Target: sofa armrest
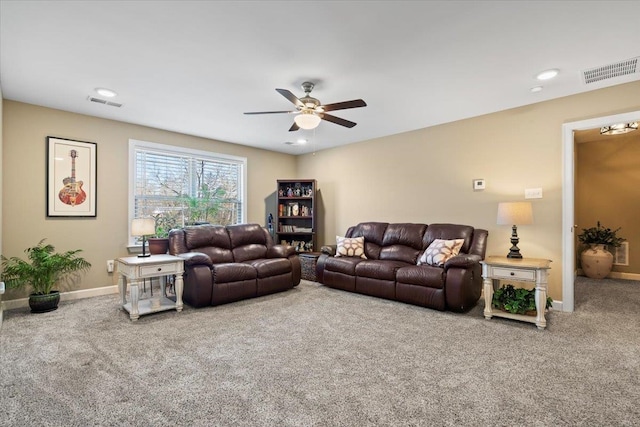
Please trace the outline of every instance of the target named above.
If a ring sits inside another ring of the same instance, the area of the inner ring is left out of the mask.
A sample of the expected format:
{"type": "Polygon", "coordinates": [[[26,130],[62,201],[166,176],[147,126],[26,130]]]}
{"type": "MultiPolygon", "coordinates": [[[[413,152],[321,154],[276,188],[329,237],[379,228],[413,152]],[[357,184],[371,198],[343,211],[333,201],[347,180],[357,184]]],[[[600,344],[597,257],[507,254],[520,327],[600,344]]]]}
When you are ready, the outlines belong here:
{"type": "Polygon", "coordinates": [[[213,262],[209,256],[203,253],[199,252],[186,252],[188,253],[175,254],[184,260],[185,266],[204,265],[209,267],[213,266],[213,262]]]}
{"type": "Polygon", "coordinates": [[[326,254],[330,256],[335,256],[337,248],[337,245],[325,245],[321,247],[321,253],[326,254]]]}
{"type": "Polygon", "coordinates": [[[461,254],[456,256],[455,256],[446,261],[444,265],[445,271],[451,268],[462,268],[464,269],[472,267],[477,264],[481,261],[481,257],[479,255],[461,254]]]}
{"type": "Polygon", "coordinates": [[[267,258],[287,258],[291,256],[296,254],[295,247],[288,245],[277,244],[268,248],[267,253],[267,258]]]}
{"type": "Polygon", "coordinates": [[[446,262],[444,267],[446,272],[445,295],[447,306],[450,310],[460,312],[465,312],[475,305],[481,296],[482,286],[483,280],[481,274],[482,270],[480,262],[483,259],[478,255],[462,254],[451,258],[446,262]]]}
{"type": "Polygon", "coordinates": [[[325,266],[327,259],[329,259],[333,257],[333,255],[330,255],[326,253],[321,253],[319,257],[317,258],[316,263],[316,281],[320,283],[324,284],[324,272],[325,266]]]}

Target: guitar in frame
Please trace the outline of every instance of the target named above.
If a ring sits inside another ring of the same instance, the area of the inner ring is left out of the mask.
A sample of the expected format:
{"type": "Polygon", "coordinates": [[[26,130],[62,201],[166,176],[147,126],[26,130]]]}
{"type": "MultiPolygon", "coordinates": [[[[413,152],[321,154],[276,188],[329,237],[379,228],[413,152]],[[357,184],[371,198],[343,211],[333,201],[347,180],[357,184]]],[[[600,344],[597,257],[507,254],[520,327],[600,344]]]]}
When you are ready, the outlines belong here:
{"type": "Polygon", "coordinates": [[[63,183],[64,187],[60,190],[59,195],[60,201],[67,205],[74,206],[82,204],[86,199],[86,192],[82,189],[83,181],[76,181],[75,170],[75,162],[77,155],[77,150],[71,150],[70,155],[72,164],[71,169],[71,177],[67,177],[63,179],[63,183]]]}

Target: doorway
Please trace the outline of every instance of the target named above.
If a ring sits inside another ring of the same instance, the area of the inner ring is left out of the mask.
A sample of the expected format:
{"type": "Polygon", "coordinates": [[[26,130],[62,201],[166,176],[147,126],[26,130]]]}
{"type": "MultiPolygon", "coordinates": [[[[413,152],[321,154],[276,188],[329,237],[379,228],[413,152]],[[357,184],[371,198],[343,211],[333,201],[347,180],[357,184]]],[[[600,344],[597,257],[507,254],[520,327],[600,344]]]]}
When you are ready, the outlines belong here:
{"type": "Polygon", "coordinates": [[[576,154],[574,136],[574,131],[591,129],[622,122],[638,121],[640,117],[640,111],[620,114],[573,122],[562,124],[563,143],[562,204],[562,259],[563,263],[562,282],[563,299],[562,304],[562,311],[569,312],[574,312],[576,271],[575,258],[575,189],[575,164],[576,154]]]}

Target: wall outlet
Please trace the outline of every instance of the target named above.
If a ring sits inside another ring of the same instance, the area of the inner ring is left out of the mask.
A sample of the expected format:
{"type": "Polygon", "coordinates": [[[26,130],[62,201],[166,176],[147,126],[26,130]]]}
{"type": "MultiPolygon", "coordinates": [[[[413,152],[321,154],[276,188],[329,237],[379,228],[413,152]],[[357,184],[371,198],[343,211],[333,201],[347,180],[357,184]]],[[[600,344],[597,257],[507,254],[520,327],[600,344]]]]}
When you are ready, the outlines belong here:
{"type": "Polygon", "coordinates": [[[114,269],[114,260],[107,260],[107,272],[109,273],[113,273],[114,269]]]}
{"type": "Polygon", "coordinates": [[[525,189],[525,199],[537,199],[542,198],[542,188],[534,188],[530,189],[525,189]]]}

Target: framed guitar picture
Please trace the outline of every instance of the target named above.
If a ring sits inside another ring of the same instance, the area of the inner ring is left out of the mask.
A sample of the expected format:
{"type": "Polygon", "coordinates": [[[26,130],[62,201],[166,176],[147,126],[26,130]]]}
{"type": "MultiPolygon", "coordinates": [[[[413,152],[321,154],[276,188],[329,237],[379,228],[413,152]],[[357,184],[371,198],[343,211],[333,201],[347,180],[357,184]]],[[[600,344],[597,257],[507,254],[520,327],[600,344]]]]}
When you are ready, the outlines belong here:
{"type": "Polygon", "coordinates": [[[96,217],[97,187],[97,143],[78,141],[47,136],[47,217],[96,217]]]}

